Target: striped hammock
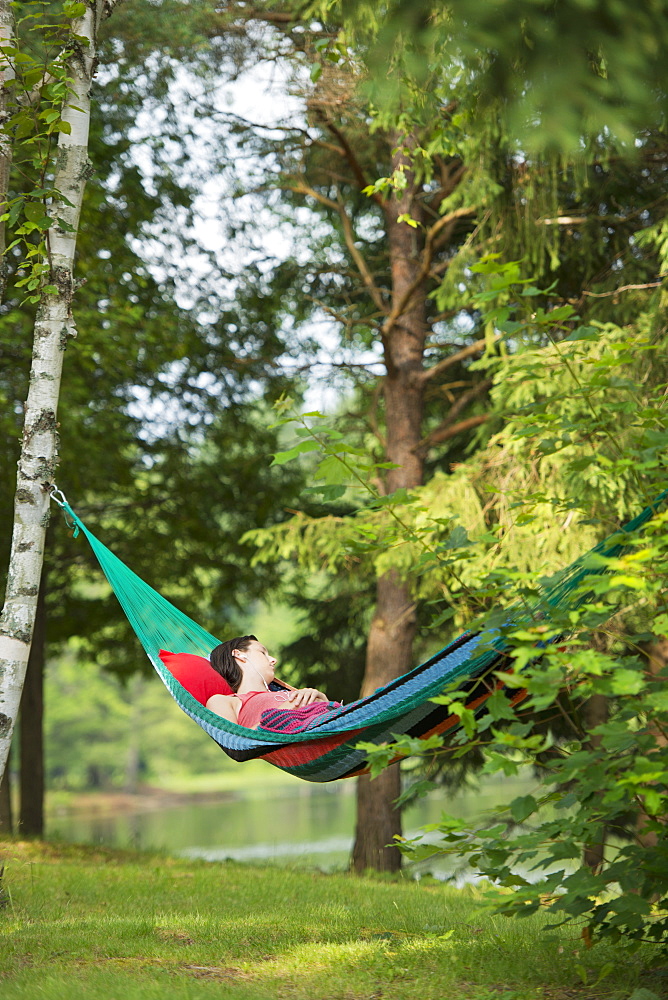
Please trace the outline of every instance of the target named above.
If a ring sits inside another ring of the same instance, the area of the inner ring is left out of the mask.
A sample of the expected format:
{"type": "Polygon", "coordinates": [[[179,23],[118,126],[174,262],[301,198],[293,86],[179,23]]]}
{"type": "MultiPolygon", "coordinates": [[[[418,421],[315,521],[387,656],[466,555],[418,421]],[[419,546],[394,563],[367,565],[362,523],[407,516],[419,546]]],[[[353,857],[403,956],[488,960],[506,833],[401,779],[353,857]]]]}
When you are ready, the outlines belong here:
{"type": "MultiPolygon", "coordinates": [[[[80,529],[89,541],[107,579],[160,678],[179,705],[230,757],[240,762],[260,757],[289,773],[309,781],[322,782],[358,775],[367,769],[366,753],[358,744],[391,742],[399,735],[418,737],[455,732],[460,719],[446,707],[429,700],[455,682],[461,699],[473,711],[483,711],[488,696],[500,686],[493,676],[508,654],[508,645],[498,630],[462,635],[421,665],[360,700],[328,712],[302,732],[290,733],[247,729],[227,721],[205,708],[179,683],[162,662],[158,652],[163,649],[208,656],[219,641],[146,584],[91,533],[59,491],[53,490],[52,497],[63,509],[77,536],[80,529]]],[[[592,552],[609,558],[617,555],[625,548],[625,536],[649,520],[668,494],[668,489],[640,514],[562,572],[554,585],[538,590],[536,600],[510,612],[515,625],[585,601],[587,578],[607,572],[605,567],[591,569],[592,552]]],[[[512,700],[516,704],[524,695],[519,691],[512,700]]]]}

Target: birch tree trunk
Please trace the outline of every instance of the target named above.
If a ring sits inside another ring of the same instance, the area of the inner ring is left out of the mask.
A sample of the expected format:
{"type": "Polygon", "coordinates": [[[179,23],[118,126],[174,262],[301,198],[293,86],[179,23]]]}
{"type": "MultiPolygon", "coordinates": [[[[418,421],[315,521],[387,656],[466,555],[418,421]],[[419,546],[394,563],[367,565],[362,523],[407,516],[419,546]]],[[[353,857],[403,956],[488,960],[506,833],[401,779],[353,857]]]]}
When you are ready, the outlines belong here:
{"type": "MultiPolygon", "coordinates": [[[[424,281],[420,280],[421,255],[423,247],[422,228],[413,228],[396,220],[404,212],[422,224],[424,214],[409,156],[402,150],[411,141],[401,136],[392,136],[392,171],[403,170],[407,184],[401,194],[394,194],[386,204],[386,222],[391,264],[393,321],[385,332],[384,353],[387,374],[384,381],[387,446],[387,459],[398,466],[388,471],[387,488],[390,493],[402,487],[409,489],[422,484],[423,460],[421,448],[424,385],[421,377],[427,329],[424,281]]],[[[393,570],[378,578],[376,608],[369,635],[362,697],[410,670],[416,625],[415,605],[409,584],[393,570]]],[[[384,871],[397,871],[401,864],[401,854],[392,843],[393,837],[401,834],[401,813],[393,805],[400,792],[400,767],[394,766],[372,781],[366,775],[358,779],[356,833],[352,859],[354,871],[361,872],[368,868],[384,871]]]]}
{"type": "MultiPolygon", "coordinates": [[[[0,215],[4,214],[7,197],[12,159],[11,137],[2,130],[10,116],[10,108],[12,101],[11,92],[7,85],[14,77],[14,70],[8,58],[0,54],[0,215]]],[[[10,0],[0,0],[0,46],[5,47],[12,45],[14,37],[14,18],[10,0]]],[[[7,266],[5,257],[6,239],[6,223],[0,220],[0,304],[4,299],[7,277],[7,266]]]]}
{"type": "Polygon", "coordinates": [[[91,82],[95,69],[99,24],[116,4],[108,0],[88,0],[85,13],[72,21],[72,33],[88,41],[77,45],[67,67],[72,90],[61,117],[71,128],[70,135],[62,131],[59,136],[53,185],[62,197],[48,208],[51,218],[64,220],[72,230],[53,225],[47,235],[50,269],[49,284],[58,290],[52,294],[44,293],[38,306],[34,334],[32,362],[16,488],[12,542],[5,603],[0,620],[0,775],[4,772],[13,730],[19,707],[34,626],[43,560],[45,534],[49,516],[49,484],[53,481],[57,465],[57,409],[64,352],[69,340],[77,335],[71,309],[74,288],[73,267],[78,225],[85,184],[89,173],[88,146],[91,82]]]}

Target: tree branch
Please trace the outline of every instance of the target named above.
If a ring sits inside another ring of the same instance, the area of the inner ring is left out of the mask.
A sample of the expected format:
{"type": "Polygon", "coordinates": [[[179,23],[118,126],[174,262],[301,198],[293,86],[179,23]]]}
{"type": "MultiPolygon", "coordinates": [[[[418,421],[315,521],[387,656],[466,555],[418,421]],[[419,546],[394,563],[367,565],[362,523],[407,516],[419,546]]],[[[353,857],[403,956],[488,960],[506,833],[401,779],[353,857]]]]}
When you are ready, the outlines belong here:
{"type": "Polygon", "coordinates": [[[307,195],[333,210],[337,211],[340,217],[345,241],[349,251],[368,290],[374,303],[382,314],[387,315],[388,311],[380,290],[376,284],[363,256],[355,244],[355,236],[350,219],[341,200],[334,201],[307,185],[300,183],[289,187],[293,191],[307,195]]]}
{"type": "Polygon", "coordinates": [[[427,207],[434,212],[438,212],[443,201],[446,198],[452,193],[459,184],[468,169],[466,165],[460,161],[455,161],[454,164],[446,165],[444,162],[441,167],[441,186],[428,201],[427,207]]]}
{"type": "MultiPolygon", "coordinates": [[[[345,156],[361,190],[368,186],[368,182],[364,175],[362,168],[347,138],[343,132],[325,113],[321,108],[317,108],[317,115],[333,135],[339,140],[345,156]]],[[[383,200],[379,192],[374,192],[371,196],[376,203],[382,206],[383,200]]]]}
{"type": "MultiPolygon", "coordinates": [[[[226,33],[239,33],[239,21],[243,24],[252,21],[262,22],[280,28],[284,34],[289,36],[294,43],[301,42],[300,51],[304,50],[304,36],[296,37],[292,29],[296,28],[303,21],[308,3],[290,12],[262,10],[254,8],[241,9],[234,9],[238,5],[228,2],[221,5],[211,19],[207,32],[209,36],[218,37],[226,33]]],[[[334,38],[335,34],[331,30],[310,28],[309,38],[334,38]]]]}
{"type": "Polygon", "coordinates": [[[362,325],[378,329],[378,325],[372,317],[366,316],[348,315],[323,302],[322,300],[310,294],[305,294],[305,300],[311,302],[328,315],[330,316],[345,329],[352,332],[355,326],[362,325]]]}
{"type": "Polygon", "coordinates": [[[377,417],[378,406],[383,389],[383,379],[379,378],[374,388],[372,395],[372,399],[368,415],[371,428],[374,435],[385,451],[387,447],[387,441],[385,436],[381,433],[377,417]]]}
{"type": "Polygon", "coordinates": [[[456,424],[444,427],[431,435],[420,445],[420,448],[425,450],[432,445],[441,443],[478,426],[485,422],[490,418],[491,414],[483,414],[463,420],[456,424]]]}
{"type": "MultiPolygon", "coordinates": [[[[476,341],[467,347],[462,349],[456,353],[445,358],[432,367],[425,370],[419,375],[420,381],[424,383],[439,375],[444,371],[456,364],[482,352],[487,343],[487,339],[483,338],[476,341]]],[[[497,334],[494,338],[495,343],[501,338],[501,334],[497,334]]]]}
{"type": "Polygon", "coordinates": [[[435,242],[440,233],[450,224],[460,218],[475,214],[475,208],[460,208],[441,217],[428,231],[422,255],[422,259],[419,270],[414,279],[396,304],[392,308],[383,326],[383,335],[387,336],[394,325],[407,308],[411,300],[430,272],[431,265],[435,242]]]}
{"type": "Polygon", "coordinates": [[[311,145],[319,147],[335,153],[340,156],[345,156],[345,150],[341,147],[321,139],[310,139],[311,145]]]}
{"type": "Polygon", "coordinates": [[[601,298],[613,296],[624,291],[631,290],[643,290],[658,287],[663,283],[663,281],[668,275],[660,275],[656,281],[643,284],[630,284],[620,287],[608,292],[596,293],[588,291],[583,291],[582,295],[584,296],[601,298]]]}
{"type": "Polygon", "coordinates": [[[461,431],[466,429],[470,426],[474,426],[486,420],[488,415],[483,416],[482,420],[476,417],[456,423],[458,417],[470,403],[489,389],[492,384],[492,379],[485,379],[467,392],[462,394],[449,411],[447,416],[440,426],[431,433],[421,442],[419,447],[421,451],[427,449],[432,445],[448,439],[461,431]],[[474,420],[473,425],[468,421],[474,420]]]}
{"type": "MultiPolygon", "coordinates": [[[[346,244],[374,303],[381,313],[387,314],[387,307],[380,290],[375,283],[364,258],[355,244],[355,236],[350,218],[345,210],[343,203],[339,200],[338,209],[342,224],[346,244]]],[[[381,330],[381,338],[383,337],[385,324],[381,330]]]]}

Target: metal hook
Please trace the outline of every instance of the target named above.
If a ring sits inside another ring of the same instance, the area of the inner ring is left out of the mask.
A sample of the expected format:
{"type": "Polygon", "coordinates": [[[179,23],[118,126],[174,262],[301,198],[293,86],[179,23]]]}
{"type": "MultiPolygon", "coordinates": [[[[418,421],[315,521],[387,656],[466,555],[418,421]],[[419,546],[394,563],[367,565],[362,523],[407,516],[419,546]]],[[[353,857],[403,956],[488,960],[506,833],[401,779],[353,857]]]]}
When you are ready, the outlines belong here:
{"type": "Polygon", "coordinates": [[[77,538],[79,534],[79,526],[80,522],[70,507],[65,495],[62,490],[58,489],[54,483],[49,493],[50,498],[63,509],[64,518],[68,528],[72,529],[73,537],[77,538]]]}
{"type": "Polygon", "coordinates": [[[63,492],[54,484],[49,494],[50,498],[55,502],[63,508],[65,505],[69,506],[66,498],[63,492]]]}

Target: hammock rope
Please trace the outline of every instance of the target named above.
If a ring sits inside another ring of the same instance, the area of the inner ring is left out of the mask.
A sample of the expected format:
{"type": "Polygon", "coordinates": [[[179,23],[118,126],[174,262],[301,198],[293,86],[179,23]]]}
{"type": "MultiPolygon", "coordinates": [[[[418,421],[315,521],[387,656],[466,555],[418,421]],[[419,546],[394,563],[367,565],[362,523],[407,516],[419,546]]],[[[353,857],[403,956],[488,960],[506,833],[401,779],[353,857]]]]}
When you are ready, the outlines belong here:
{"type": "MultiPolygon", "coordinates": [[[[244,729],[207,710],[173,676],[158,656],[161,649],[207,656],[220,641],[168,601],[129,568],[89,530],[55,486],[50,496],[61,508],[75,536],[84,533],[108,581],[158,675],[178,704],[228,755],[239,762],[260,757],[290,773],[309,781],[324,782],[365,772],[367,755],[359,746],[361,740],[374,743],[393,741],[397,735],[421,736],[456,731],[460,720],[445,707],[429,701],[446,687],[455,681],[469,709],[482,709],[487,698],[499,685],[491,674],[506,657],[509,647],[500,630],[463,634],[424,663],[381,688],[368,697],[329,712],[305,731],[288,733],[244,729]]],[[[550,587],[536,589],[536,600],[507,611],[514,626],[587,601],[586,579],[606,572],[605,566],[590,568],[592,553],[609,558],[617,556],[628,544],[628,535],[648,521],[668,495],[667,489],[637,516],[564,570],[550,587]]],[[[511,701],[516,704],[524,695],[520,692],[511,701]]]]}

